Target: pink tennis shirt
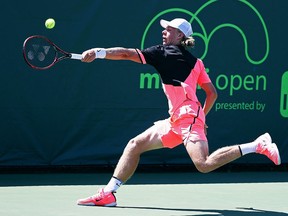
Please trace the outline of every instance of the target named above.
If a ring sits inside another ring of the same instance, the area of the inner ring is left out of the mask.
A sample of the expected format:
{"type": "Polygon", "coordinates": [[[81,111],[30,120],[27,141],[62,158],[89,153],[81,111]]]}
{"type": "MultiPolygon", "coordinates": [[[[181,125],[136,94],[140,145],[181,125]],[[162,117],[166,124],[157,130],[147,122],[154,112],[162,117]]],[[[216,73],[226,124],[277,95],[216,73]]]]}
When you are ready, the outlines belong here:
{"type": "Polygon", "coordinates": [[[163,145],[167,147],[172,148],[182,143],[187,139],[194,141],[199,140],[207,140],[204,130],[205,120],[205,115],[196,94],[197,86],[202,84],[212,82],[206,72],[202,60],[195,57],[187,50],[183,46],[167,45],[158,45],[142,50],[137,50],[143,64],[149,64],[153,66],[160,75],[164,92],[168,100],[170,118],[156,122],[155,125],[158,126],[158,130],[161,135],[163,145]]]}

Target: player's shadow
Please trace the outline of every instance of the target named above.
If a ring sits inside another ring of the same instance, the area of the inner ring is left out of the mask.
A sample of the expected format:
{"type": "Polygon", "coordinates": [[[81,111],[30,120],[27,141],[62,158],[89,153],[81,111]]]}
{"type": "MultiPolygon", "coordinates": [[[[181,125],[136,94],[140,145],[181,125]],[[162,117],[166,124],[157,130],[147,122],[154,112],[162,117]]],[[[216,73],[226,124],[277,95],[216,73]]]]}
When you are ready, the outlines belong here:
{"type": "Polygon", "coordinates": [[[235,210],[205,209],[190,209],[172,208],[152,207],[143,207],[123,206],[117,206],[117,208],[122,208],[150,210],[171,211],[188,212],[190,211],[194,213],[192,214],[186,214],[182,216],[211,216],[211,214],[215,215],[228,216],[264,216],[262,215],[271,216],[288,216],[288,214],[283,212],[279,212],[263,210],[251,208],[236,208],[235,210]]]}

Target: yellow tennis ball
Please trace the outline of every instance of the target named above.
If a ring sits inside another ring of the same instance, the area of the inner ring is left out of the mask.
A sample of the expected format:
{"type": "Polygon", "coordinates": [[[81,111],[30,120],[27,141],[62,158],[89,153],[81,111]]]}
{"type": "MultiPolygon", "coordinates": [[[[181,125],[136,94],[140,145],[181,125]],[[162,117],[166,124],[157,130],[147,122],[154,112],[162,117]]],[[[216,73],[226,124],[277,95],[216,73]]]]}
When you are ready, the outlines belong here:
{"type": "Polygon", "coordinates": [[[45,25],[47,29],[51,29],[55,27],[55,20],[53,18],[49,18],[45,21],[45,25]]]}

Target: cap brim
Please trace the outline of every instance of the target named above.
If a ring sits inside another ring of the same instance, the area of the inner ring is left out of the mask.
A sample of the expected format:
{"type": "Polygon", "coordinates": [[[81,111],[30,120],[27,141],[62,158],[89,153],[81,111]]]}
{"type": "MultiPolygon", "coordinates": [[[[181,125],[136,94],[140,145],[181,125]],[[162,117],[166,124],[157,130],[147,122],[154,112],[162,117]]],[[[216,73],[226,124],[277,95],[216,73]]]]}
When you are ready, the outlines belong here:
{"type": "Polygon", "coordinates": [[[169,21],[162,19],[160,21],[160,25],[164,28],[165,28],[169,25],[169,21]]]}

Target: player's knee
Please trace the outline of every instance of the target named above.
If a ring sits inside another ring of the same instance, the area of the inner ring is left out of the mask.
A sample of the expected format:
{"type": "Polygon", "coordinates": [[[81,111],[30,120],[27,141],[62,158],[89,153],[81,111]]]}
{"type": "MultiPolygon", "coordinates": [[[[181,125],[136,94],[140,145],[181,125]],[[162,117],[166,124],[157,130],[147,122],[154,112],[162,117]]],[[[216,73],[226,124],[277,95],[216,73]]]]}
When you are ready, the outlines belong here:
{"type": "Polygon", "coordinates": [[[204,163],[199,162],[201,163],[195,163],[195,166],[198,171],[202,173],[207,173],[211,172],[211,168],[210,170],[209,166],[208,166],[203,162],[204,163]]]}
{"type": "Polygon", "coordinates": [[[127,145],[125,149],[126,152],[137,154],[141,153],[141,149],[140,146],[139,141],[136,141],[138,140],[134,138],[130,140],[127,145]]]}

